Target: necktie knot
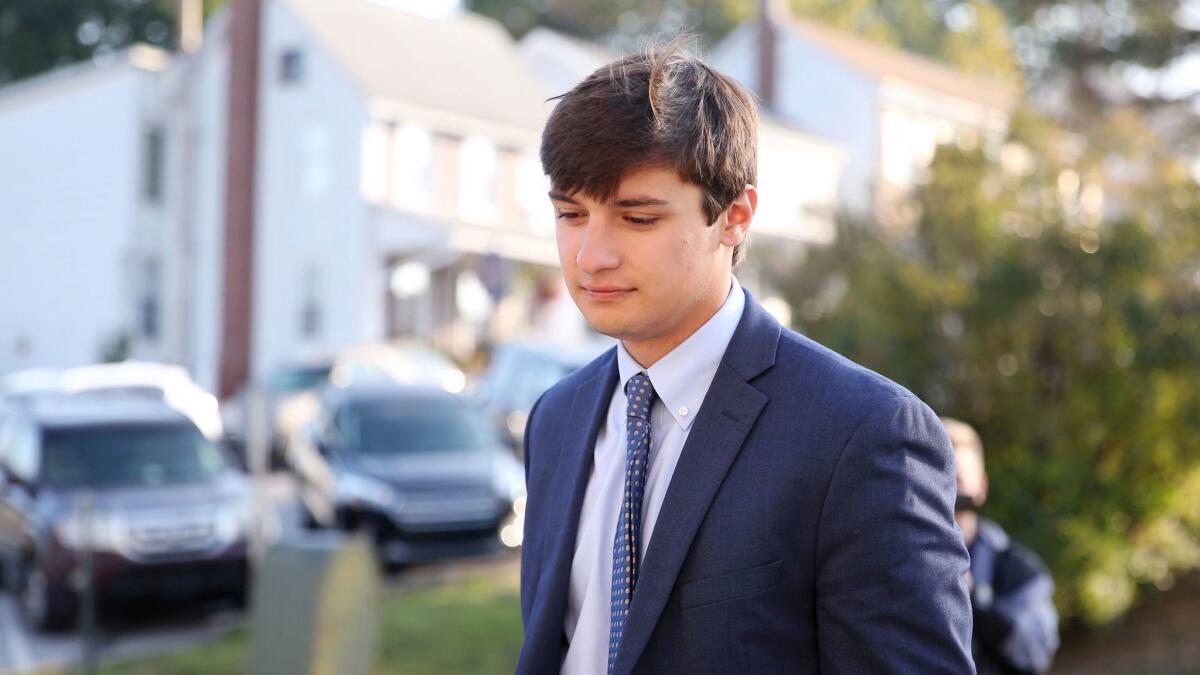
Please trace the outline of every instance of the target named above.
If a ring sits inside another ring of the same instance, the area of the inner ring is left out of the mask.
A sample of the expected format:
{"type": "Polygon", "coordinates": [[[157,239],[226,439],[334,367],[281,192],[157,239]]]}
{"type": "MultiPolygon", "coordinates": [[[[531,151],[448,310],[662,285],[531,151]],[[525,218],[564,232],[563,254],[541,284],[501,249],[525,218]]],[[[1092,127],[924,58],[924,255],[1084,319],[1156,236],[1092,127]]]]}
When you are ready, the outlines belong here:
{"type": "Polygon", "coordinates": [[[629,379],[625,386],[625,391],[627,399],[627,417],[632,417],[646,421],[650,421],[650,413],[655,394],[653,387],[647,374],[643,371],[638,373],[629,379]]]}

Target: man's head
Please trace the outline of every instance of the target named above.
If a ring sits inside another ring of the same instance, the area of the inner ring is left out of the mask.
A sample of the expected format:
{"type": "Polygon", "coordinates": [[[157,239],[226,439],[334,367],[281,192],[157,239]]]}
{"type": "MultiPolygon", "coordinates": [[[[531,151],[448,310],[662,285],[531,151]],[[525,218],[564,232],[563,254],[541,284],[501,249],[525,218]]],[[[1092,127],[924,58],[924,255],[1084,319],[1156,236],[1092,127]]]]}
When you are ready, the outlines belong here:
{"type": "Polygon", "coordinates": [[[599,331],[624,340],[648,340],[689,326],[700,305],[707,306],[716,292],[723,299],[732,266],[741,260],[757,198],[753,186],[756,179],[757,110],[752,99],[741,86],[702,63],[674,42],[617,61],[596,71],[560,99],[547,124],[542,140],[541,159],[551,182],[560,258],[567,285],[585,317],[599,331]]]}
{"type": "Polygon", "coordinates": [[[974,535],[974,513],[987,499],[988,483],[984,466],[983,447],[979,434],[969,425],[953,418],[943,418],[942,422],[949,436],[955,453],[957,480],[956,518],[970,540],[974,535]]]}

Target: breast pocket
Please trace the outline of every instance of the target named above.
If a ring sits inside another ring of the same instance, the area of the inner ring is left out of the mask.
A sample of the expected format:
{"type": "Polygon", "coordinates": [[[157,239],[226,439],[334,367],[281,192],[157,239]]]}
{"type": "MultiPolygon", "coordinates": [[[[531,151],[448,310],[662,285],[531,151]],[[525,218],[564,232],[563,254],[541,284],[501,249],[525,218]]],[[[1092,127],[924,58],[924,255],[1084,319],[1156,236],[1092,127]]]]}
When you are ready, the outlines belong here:
{"type": "Polygon", "coordinates": [[[772,588],[779,583],[782,570],[782,560],[777,560],[767,564],[706,577],[682,583],[679,589],[680,608],[684,610],[725,601],[733,600],[757,594],[772,588]]]}

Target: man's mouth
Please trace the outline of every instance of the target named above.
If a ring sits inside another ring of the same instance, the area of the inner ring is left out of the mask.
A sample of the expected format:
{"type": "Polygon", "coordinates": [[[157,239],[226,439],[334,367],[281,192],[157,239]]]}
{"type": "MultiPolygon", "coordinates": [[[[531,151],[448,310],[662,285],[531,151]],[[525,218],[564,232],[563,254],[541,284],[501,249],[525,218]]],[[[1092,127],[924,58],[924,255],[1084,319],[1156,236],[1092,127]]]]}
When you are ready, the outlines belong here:
{"type": "Polygon", "coordinates": [[[628,287],[609,285],[585,285],[581,286],[585,290],[585,295],[590,299],[598,301],[609,301],[618,299],[627,295],[636,289],[628,287]]]}

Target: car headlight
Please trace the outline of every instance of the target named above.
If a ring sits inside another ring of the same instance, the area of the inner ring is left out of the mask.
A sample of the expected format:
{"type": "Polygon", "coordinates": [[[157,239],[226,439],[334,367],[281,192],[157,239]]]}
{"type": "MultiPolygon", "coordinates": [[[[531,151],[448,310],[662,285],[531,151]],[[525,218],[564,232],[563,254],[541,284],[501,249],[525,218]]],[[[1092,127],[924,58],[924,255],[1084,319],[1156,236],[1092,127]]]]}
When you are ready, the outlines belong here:
{"type": "Polygon", "coordinates": [[[398,508],[399,500],[394,490],[387,484],[377,479],[357,473],[342,473],[337,476],[335,486],[335,499],[340,504],[363,504],[385,510],[398,508]]]}
{"type": "Polygon", "coordinates": [[[219,505],[215,510],[215,528],[218,539],[223,542],[230,543],[241,537],[248,536],[252,529],[256,512],[254,500],[250,498],[246,498],[219,505]]]}
{"type": "Polygon", "coordinates": [[[83,520],[77,515],[69,516],[56,524],[54,529],[55,535],[62,545],[71,549],[81,549],[85,546],[97,551],[119,551],[122,547],[125,537],[127,526],[123,519],[107,514],[96,513],[83,520]]]}
{"type": "Polygon", "coordinates": [[[510,503],[514,503],[526,494],[523,466],[517,460],[507,453],[499,453],[493,465],[492,485],[494,493],[510,503]]]}

